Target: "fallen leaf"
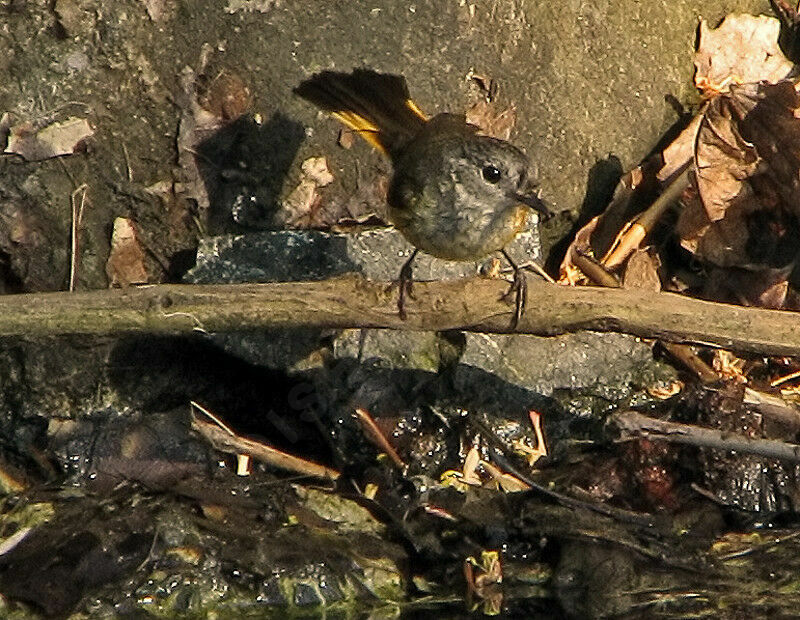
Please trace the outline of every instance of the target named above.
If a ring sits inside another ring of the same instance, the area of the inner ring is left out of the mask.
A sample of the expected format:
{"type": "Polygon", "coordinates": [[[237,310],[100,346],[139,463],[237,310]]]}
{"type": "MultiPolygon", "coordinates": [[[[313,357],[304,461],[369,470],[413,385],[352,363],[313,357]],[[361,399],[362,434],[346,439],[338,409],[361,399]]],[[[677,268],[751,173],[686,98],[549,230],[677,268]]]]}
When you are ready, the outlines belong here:
{"type": "Polygon", "coordinates": [[[354,141],[354,133],[351,129],[343,128],[339,132],[337,142],[340,147],[346,150],[348,150],[352,148],[354,141]]]}
{"type": "Polygon", "coordinates": [[[694,185],[682,198],[684,206],[677,225],[682,246],[702,259],[718,266],[760,266],[781,267],[794,260],[797,253],[796,242],[800,212],[800,135],[800,97],[789,81],[776,84],[761,83],[732,86],[729,93],[716,97],[706,108],[697,133],[695,156],[696,171],[694,185]]]}
{"type": "Polygon", "coordinates": [[[145,263],[145,253],[137,237],[134,225],[130,219],[117,217],[114,222],[109,258],[106,264],[106,271],[111,287],[117,286],[124,287],[134,284],[146,284],[148,279],[145,263]]]}
{"type": "Polygon", "coordinates": [[[496,97],[499,90],[499,86],[496,80],[488,76],[480,75],[470,71],[467,76],[467,79],[471,81],[479,90],[487,103],[491,103],[496,97]]]}
{"type": "Polygon", "coordinates": [[[5,150],[7,143],[8,137],[10,133],[10,130],[13,125],[13,120],[11,116],[7,111],[0,117],[0,146],[5,150]]]}
{"type": "Polygon", "coordinates": [[[759,155],[767,164],[763,171],[782,198],[785,207],[800,217],[800,139],[800,97],[793,82],[788,80],[774,84],[748,84],[732,89],[731,94],[733,100],[739,103],[739,129],[743,138],[753,144],[759,155]]]}
{"type": "Polygon", "coordinates": [[[745,360],[736,356],[731,352],[726,350],[718,349],[714,351],[712,363],[714,370],[725,377],[737,383],[746,383],[747,381],[744,370],[746,364],[745,360]]]}
{"type": "Polygon", "coordinates": [[[595,216],[580,229],[576,233],[566,252],[559,269],[559,283],[574,286],[586,280],[581,271],[575,264],[576,256],[581,255],[592,255],[591,240],[591,236],[598,224],[601,216],[595,216]]]}
{"type": "Polygon", "coordinates": [[[65,155],[70,155],[84,149],[86,139],[94,135],[94,131],[86,119],[71,117],[62,122],[54,122],[41,126],[31,122],[24,122],[11,126],[9,130],[5,153],[21,155],[26,161],[39,161],[65,155]]]}
{"type": "Polygon", "coordinates": [[[634,288],[647,290],[655,292],[660,292],[661,288],[661,282],[658,271],[660,264],[659,258],[647,249],[636,249],[628,259],[625,268],[623,283],[624,288],[634,288]]]}
{"type": "Polygon", "coordinates": [[[301,167],[301,178],[298,184],[283,202],[283,218],[286,223],[292,226],[309,227],[319,224],[315,212],[319,202],[318,188],[329,185],[334,179],[327,166],[327,161],[325,157],[313,157],[304,161],[301,167]]]}
{"type": "Polygon", "coordinates": [[[333,182],[334,178],[330,172],[327,165],[327,161],[325,157],[311,157],[304,161],[301,166],[302,172],[319,187],[323,187],[333,182]]]}
{"type": "Polygon", "coordinates": [[[255,12],[266,13],[270,11],[274,8],[280,6],[282,0],[229,0],[224,10],[229,14],[233,14],[237,12],[255,12]]]}
{"type": "Polygon", "coordinates": [[[206,69],[213,51],[209,44],[204,44],[201,49],[197,70],[188,66],[184,67],[179,78],[180,85],[178,101],[181,111],[176,142],[178,155],[178,164],[182,174],[181,182],[177,186],[186,197],[195,201],[201,214],[205,216],[210,206],[209,191],[201,173],[197,152],[199,145],[210,137],[224,125],[223,119],[200,105],[198,81],[206,69]]]}
{"type": "Polygon", "coordinates": [[[501,139],[505,140],[509,140],[514,126],[516,122],[516,111],[513,106],[497,112],[496,106],[484,100],[474,104],[466,113],[466,118],[467,122],[480,128],[481,133],[501,139]]]}
{"type": "Polygon", "coordinates": [[[754,306],[773,309],[781,309],[785,308],[789,287],[788,277],[794,264],[780,268],[771,268],[767,267],[746,269],[742,268],[714,268],[709,271],[704,292],[705,297],[721,301],[749,306],[754,306]]]}
{"type": "Polygon", "coordinates": [[[176,8],[174,0],[142,0],[149,17],[154,22],[161,22],[168,21],[173,15],[176,8]]]}
{"type": "Polygon", "coordinates": [[[664,149],[662,153],[662,158],[664,163],[657,175],[659,181],[666,184],[680,172],[694,157],[697,133],[704,116],[704,110],[701,110],[692,120],[686,128],[679,134],[677,138],[664,149]]]}
{"type": "Polygon", "coordinates": [[[222,70],[198,96],[198,102],[202,108],[224,122],[229,122],[237,119],[247,112],[252,103],[251,91],[243,79],[238,75],[230,71],[222,70]]]}
{"type": "Polygon", "coordinates": [[[738,129],[737,98],[728,95],[721,96],[714,100],[702,118],[698,132],[695,151],[695,164],[697,187],[700,200],[709,220],[713,222],[722,218],[726,210],[738,202],[743,203],[753,201],[745,180],[757,170],[760,162],[758,153],[754,146],[743,138],[738,129]]]}
{"type": "Polygon", "coordinates": [[[783,54],[778,44],[780,21],[773,17],[763,15],[733,14],[726,17],[718,28],[711,29],[706,21],[701,19],[697,51],[695,55],[695,84],[702,92],[712,94],[726,92],[731,85],[765,81],[774,83],[787,78],[794,65],[783,54]]]}

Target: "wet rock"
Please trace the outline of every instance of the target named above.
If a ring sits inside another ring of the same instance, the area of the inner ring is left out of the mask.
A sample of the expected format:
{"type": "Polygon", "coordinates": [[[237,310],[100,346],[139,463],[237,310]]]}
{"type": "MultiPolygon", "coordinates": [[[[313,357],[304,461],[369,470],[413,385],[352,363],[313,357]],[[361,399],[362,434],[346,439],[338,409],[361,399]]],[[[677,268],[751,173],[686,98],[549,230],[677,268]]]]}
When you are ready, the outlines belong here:
{"type": "Polygon", "coordinates": [[[390,330],[345,330],[333,340],[333,354],[336,359],[359,359],[366,363],[372,363],[388,368],[416,369],[431,372],[437,372],[441,361],[440,349],[441,339],[439,335],[433,332],[402,332],[390,330]]]}
{"type": "Polygon", "coordinates": [[[658,374],[663,369],[653,364],[650,345],[635,337],[614,333],[581,332],[553,337],[466,334],[466,347],[460,359],[460,366],[487,369],[510,383],[548,395],[560,389],[600,388],[633,382],[642,383],[658,374]]]}
{"type": "Polygon", "coordinates": [[[467,333],[464,351],[453,374],[456,389],[483,394],[487,398],[493,394],[500,402],[520,389],[536,394],[557,397],[567,408],[580,415],[592,413],[577,395],[593,395],[609,404],[632,396],[634,392],[657,381],[675,377],[677,373],[670,367],[653,359],[651,345],[629,334],[581,332],[554,337],[488,335],[467,333]],[[487,382],[485,372],[502,379],[508,389],[497,392],[498,381],[487,382]]]}

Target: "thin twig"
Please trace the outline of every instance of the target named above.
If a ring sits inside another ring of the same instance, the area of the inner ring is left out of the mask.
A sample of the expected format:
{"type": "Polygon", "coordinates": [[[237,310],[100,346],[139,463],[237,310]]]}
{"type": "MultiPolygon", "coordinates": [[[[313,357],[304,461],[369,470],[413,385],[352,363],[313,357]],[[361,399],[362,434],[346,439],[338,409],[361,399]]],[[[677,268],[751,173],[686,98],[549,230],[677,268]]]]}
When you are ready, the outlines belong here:
{"type": "Polygon", "coordinates": [[[70,201],[72,216],[71,235],[69,287],[70,292],[74,292],[79,267],[80,257],[79,233],[82,221],[88,185],[84,182],[70,194],[70,201]],[[82,192],[79,206],[76,201],[77,194],[82,192]]]}
{"type": "Polygon", "coordinates": [[[796,371],[775,379],[770,383],[770,387],[776,387],[786,382],[800,377],[800,371],[796,371]]]}
{"type": "Polygon", "coordinates": [[[340,476],[339,472],[325,466],[284,452],[261,442],[239,435],[230,435],[229,430],[224,424],[220,426],[217,419],[214,423],[202,421],[196,414],[192,419],[192,428],[198,432],[218,450],[234,454],[248,453],[254,458],[274,467],[310,476],[335,480],[340,476]]]}
{"type": "Polygon", "coordinates": [[[639,437],[719,450],[753,455],[792,462],[800,462],[800,446],[777,440],[751,438],[726,431],[715,430],[692,425],[664,421],[652,418],[633,411],[622,411],[612,415],[609,421],[620,431],[622,439],[639,437]]]}
{"type": "Polygon", "coordinates": [[[639,247],[644,239],[652,230],[665,211],[675,202],[679,199],[684,190],[689,186],[692,167],[688,161],[679,174],[663,191],[647,210],[639,215],[624,228],[602,262],[606,267],[610,269],[620,265],[629,257],[631,253],[639,247]]]}
{"type": "Polygon", "coordinates": [[[395,466],[402,471],[405,471],[406,465],[400,457],[394,448],[389,442],[368,411],[362,408],[355,408],[356,417],[365,433],[372,443],[378,447],[378,449],[386,453],[395,466]]]}
{"type": "Polygon", "coordinates": [[[133,182],[133,175],[127,148],[123,141],[122,146],[123,155],[126,167],[127,179],[128,182],[131,183],[133,182]]]}
{"type": "Polygon", "coordinates": [[[696,374],[702,382],[708,383],[712,383],[719,380],[722,377],[710,366],[692,350],[690,346],[678,343],[662,342],[661,345],[671,356],[680,362],[687,368],[696,374]]]}
{"type": "Polygon", "coordinates": [[[225,423],[217,416],[207,409],[195,401],[190,401],[190,405],[198,410],[205,415],[214,422],[222,429],[230,435],[235,437],[236,433],[225,423]]]}

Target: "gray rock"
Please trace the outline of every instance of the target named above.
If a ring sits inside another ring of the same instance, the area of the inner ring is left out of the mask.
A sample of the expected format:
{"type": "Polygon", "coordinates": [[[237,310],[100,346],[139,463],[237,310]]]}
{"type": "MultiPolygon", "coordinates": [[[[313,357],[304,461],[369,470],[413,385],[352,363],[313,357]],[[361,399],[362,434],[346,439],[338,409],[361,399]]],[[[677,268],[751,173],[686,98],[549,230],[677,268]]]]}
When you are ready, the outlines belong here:
{"type": "MultiPolygon", "coordinates": [[[[274,231],[208,238],[200,242],[196,266],[187,273],[185,280],[192,283],[218,283],[318,280],[355,271],[375,280],[393,280],[397,278],[402,265],[410,255],[412,248],[399,232],[392,228],[381,228],[352,233],[331,233],[309,230],[274,231]]],[[[467,263],[442,260],[419,252],[414,264],[414,278],[421,280],[434,280],[474,275],[489,260],[467,263]]],[[[538,235],[531,229],[519,235],[508,247],[509,254],[519,263],[539,258],[541,251],[538,235]]],[[[537,219],[536,214],[531,214],[530,224],[534,225],[537,219]]]]}
{"type": "Polygon", "coordinates": [[[637,337],[614,333],[582,332],[553,337],[466,334],[466,347],[460,359],[460,366],[478,368],[491,372],[509,383],[547,395],[561,389],[605,388],[615,385],[653,381],[658,373],[654,365],[650,346],[637,337]]]}
{"type": "Polygon", "coordinates": [[[369,329],[363,330],[346,330],[334,339],[333,346],[334,357],[338,359],[357,358],[365,361],[376,360],[378,364],[384,367],[400,369],[415,369],[433,372],[438,372],[440,360],[440,338],[435,332],[405,332],[390,330],[369,329]]]}
{"type": "Polygon", "coordinates": [[[613,333],[581,332],[554,337],[465,334],[466,343],[458,364],[453,369],[453,388],[464,400],[480,403],[483,410],[496,411],[544,407],[544,411],[562,410],[548,421],[551,432],[561,436],[575,436],[586,431],[597,432],[596,423],[622,402],[633,404],[649,399],[645,388],[677,377],[676,371],[671,367],[654,359],[650,345],[635,336],[613,333]],[[580,426],[580,420],[593,421],[590,427],[580,426]]]}

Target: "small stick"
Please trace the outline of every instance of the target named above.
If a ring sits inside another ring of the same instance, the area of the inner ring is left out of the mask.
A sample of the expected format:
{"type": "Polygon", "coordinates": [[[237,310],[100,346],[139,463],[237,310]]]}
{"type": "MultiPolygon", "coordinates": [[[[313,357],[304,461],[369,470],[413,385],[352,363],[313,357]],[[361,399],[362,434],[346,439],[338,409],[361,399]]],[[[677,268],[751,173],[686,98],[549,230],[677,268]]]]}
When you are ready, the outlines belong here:
{"type": "Polygon", "coordinates": [[[602,261],[603,265],[610,269],[620,265],[626,260],[631,253],[639,247],[644,239],[652,230],[658,220],[671,205],[678,200],[683,192],[690,184],[690,173],[693,167],[687,162],[678,176],[669,184],[648,209],[639,215],[622,230],[612,247],[602,261]]]}
{"type": "MultiPolygon", "coordinates": [[[[511,333],[508,306],[501,299],[506,283],[481,277],[415,284],[416,301],[404,321],[399,318],[385,282],[372,282],[353,274],[321,281],[250,284],[198,285],[169,284],[75,292],[34,293],[0,296],[0,336],[46,336],[72,334],[189,333],[201,326],[204,331],[219,332],[268,328],[320,327],[330,329],[370,327],[418,331],[461,330],[486,333],[511,333]]],[[[588,329],[623,332],[646,338],[689,342],[766,355],[800,355],[800,323],[797,312],[737,306],[694,299],[671,293],[616,288],[556,286],[536,279],[527,283],[530,302],[515,332],[545,336],[588,329]]]]}
{"type": "Polygon", "coordinates": [[[356,417],[369,440],[379,449],[387,455],[396,467],[404,472],[407,466],[403,461],[377,425],[369,412],[362,408],[355,408],[356,417]]]}
{"type": "Polygon", "coordinates": [[[709,448],[726,451],[730,451],[792,462],[800,462],[800,446],[777,440],[751,438],[726,431],[715,430],[692,425],[664,421],[648,417],[633,411],[624,411],[612,415],[609,421],[619,429],[623,439],[638,437],[709,448]]]}
{"type": "Polygon", "coordinates": [[[83,215],[88,185],[84,183],[74,190],[70,196],[70,202],[72,214],[71,239],[70,267],[69,282],[69,291],[74,292],[80,260],[79,232],[83,215]],[[83,192],[79,207],[76,202],[76,198],[79,192],[83,192]]]}
{"type": "Polygon", "coordinates": [[[771,387],[776,387],[781,384],[794,379],[800,377],[800,371],[796,371],[790,374],[774,379],[770,384],[771,387]]]}
{"type": "Polygon", "coordinates": [[[254,458],[274,467],[310,476],[335,480],[340,476],[339,472],[314,462],[306,460],[279,450],[264,443],[238,435],[231,435],[229,428],[224,425],[219,425],[217,419],[214,423],[202,421],[198,416],[192,415],[192,428],[212,444],[215,449],[232,454],[239,454],[248,453],[254,458]]]}
{"type": "Polygon", "coordinates": [[[699,377],[702,382],[707,383],[712,383],[720,379],[720,375],[699,356],[695,353],[689,345],[678,343],[673,343],[666,341],[661,341],[661,346],[674,358],[680,362],[699,377]]]}
{"type": "Polygon", "coordinates": [[[214,422],[222,429],[227,432],[230,436],[235,437],[236,433],[232,429],[232,428],[225,423],[218,417],[209,410],[204,407],[194,400],[190,401],[190,405],[198,410],[205,415],[214,422]]]}

